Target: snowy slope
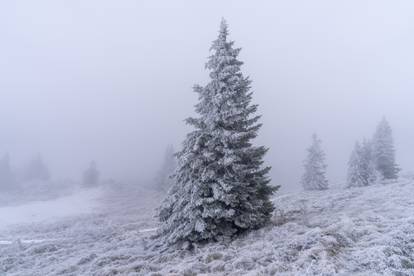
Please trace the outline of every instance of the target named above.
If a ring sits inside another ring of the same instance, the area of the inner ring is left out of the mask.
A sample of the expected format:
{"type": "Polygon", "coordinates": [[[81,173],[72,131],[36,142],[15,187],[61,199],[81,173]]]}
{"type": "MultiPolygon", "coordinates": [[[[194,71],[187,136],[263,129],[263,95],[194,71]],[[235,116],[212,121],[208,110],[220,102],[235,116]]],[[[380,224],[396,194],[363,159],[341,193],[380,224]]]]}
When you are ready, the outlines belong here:
{"type": "Polygon", "coordinates": [[[212,244],[196,248],[192,252],[169,249],[163,253],[151,248],[153,242],[150,237],[158,223],[153,217],[154,209],[161,201],[160,195],[137,189],[116,193],[112,191],[102,198],[99,212],[74,216],[52,222],[23,225],[0,230],[0,239],[47,240],[40,243],[17,243],[0,246],[0,271],[10,275],[100,275],[307,275],[414,275],[414,180],[402,179],[395,183],[380,184],[365,188],[356,188],[347,190],[337,189],[319,192],[307,192],[296,194],[277,195],[274,200],[280,211],[275,213],[272,225],[244,236],[228,244],[212,244]]]}
{"type": "Polygon", "coordinates": [[[38,222],[49,220],[86,213],[92,212],[95,207],[97,207],[97,203],[96,199],[101,195],[102,191],[98,189],[91,189],[89,190],[84,190],[75,194],[47,201],[37,201],[22,205],[4,207],[0,207],[0,229],[15,224],[38,222]]]}

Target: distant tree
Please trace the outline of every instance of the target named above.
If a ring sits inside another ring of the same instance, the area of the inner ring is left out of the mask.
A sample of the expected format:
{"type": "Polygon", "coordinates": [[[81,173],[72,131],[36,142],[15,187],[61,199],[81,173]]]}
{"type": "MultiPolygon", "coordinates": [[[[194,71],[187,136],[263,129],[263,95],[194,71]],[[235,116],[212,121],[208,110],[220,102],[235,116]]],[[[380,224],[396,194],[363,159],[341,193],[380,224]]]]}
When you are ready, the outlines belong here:
{"type": "Polygon", "coordinates": [[[348,163],[348,174],[347,183],[348,187],[355,187],[366,186],[370,185],[375,182],[376,178],[376,173],[375,166],[373,158],[372,149],[372,144],[368,141],[364,140],[362,146],[357,141],[348,163]]]}
{"type": "Polygon", "coordinates": [[[8,154],[5,154],[1,160],[0,158],[0,188],[2,191],[6,190],[10,190],[16,188],[15,183],[16,185],[16,179],[14,174],[11,169],[10,163],[10,159],[8,154]]]}
{"type": "Polygon", "coordinates": [[[311,146],[307,150],[308,154],[305,160],[304,165],[305,171],[302,177],[302,184],[305,190],[323,190],[328,189],[328,181],[326,177],[326,173],[325,154],[321,147],[321,141],[315,133],[312,137],[312,142],[311,146]]]}
{"type": "Polygon", "coordinates": [[[100,174],[97,168],[96,163],[95,161],[91,161],[89,167],[84,171],[83,176],[82,183],[84,187],[94,187],[99,185],[100,183],[100,174]]]}
{"type": "Polygon", "coordinates": [[[173,181],[172,180],[172,176],[177,166],[176,158],[175,156],[174,147],[170,144],[165,151],[163,163],[161,168],[157,174],[155,182],[156,182],[156,186],[157,190],[166,191],[171,187],[173,181]]]}
{"type": "Polygon", "coordinates": [[[359,142],[356,142],[353,150],[351,154],[350,159],[348,163],[348,167],[347,184],[348,187],[361,186],[365,186],[365,185],[361,176],[361,146],[359,142]]]}
{"type": "Polygon", "coordinates": [[[398,174],[400,170],[397,165],[395,161],[395,152],[393,138],[392,134],[392,130],[389,124],[384,117],[377,127],[373,140],[373,156],[376,170],[378,171],[383,179],[394,179],[398,178],[398,174]]]}
{"type": "Polygon", "coordinates": [[[44,162],[40,154],[34,157],[27,165],[23,173],[23,180],[26,181],[40,180],[41,181],[48,181],[50,178],[50,173],[48,168],[44,162]]]}
{"type": "Polygon", "coordinates": [[[240,49],[233,47],[233,42],[229,41],[227,25],[223,19],[221,24],[218,39],[213,42],[212,53],[206,65],[210,72],[210,81],[205,87],[195,86],[195,90],[199,95],[199,103],[195,106],[199,117],[187,119],[187,123],[195,128],[184,141],[183,148],[178,154],[178,168],[174,179],[175,181],[159,214],[162,223],[158,233],[164,236],[168,243],[216,241],[229,238],[247,230],[259,228],[269,222],[273,209],[270,197],[276,188],[269,185],[270,179],[268,175],[270,167],[263,167],[263,158],[268,149],[260,146],[254,146],[252,142],[261,126],[258,122],[260,116],[255,115],[258,106],[251,104],[250,80],[242,75],[240,68],[242,64],[237,58],[240,49]]]}

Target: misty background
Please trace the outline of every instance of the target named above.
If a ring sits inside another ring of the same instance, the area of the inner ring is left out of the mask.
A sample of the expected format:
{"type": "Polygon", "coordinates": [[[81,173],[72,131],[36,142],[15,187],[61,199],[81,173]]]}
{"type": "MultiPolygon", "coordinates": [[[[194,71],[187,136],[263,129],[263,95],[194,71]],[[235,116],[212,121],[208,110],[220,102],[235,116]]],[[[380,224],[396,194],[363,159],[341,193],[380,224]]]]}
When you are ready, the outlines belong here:
{"type": "Polygon", "coordinates": [[[151,180],[161,164],[167,144],[174,144],[177,150],[189,129],[182,120],[191,115],[198,96],[191,91],[194,84],[205,85],[209,74],[204,68],[212,41],[216,38],[221,17],[225,17],[229,25],[231,39],[242,49],[240,59],[246,63],[241,70],[252,78],[253,102],[258,104],[263,124],[257,142],[271,148],[265,159],[272,168],[273,183],[282,186],[285,191],[299,188],[303,160],[313,132],[317,132],[323,141],[323,147],[327,155],[328,175],[333,186],[345,182],[346,166],[355,140],[372,136],[378,122],[384,115],[393,127],[398,162],[403,169],[410,170],[414,159],[413,96],[414,79],[411,73],[414,63],[414,30],[413,3],[408,1],[269,1],[138,1],[20,1],[0,2],[0,155],[9,153],[13,167],[18,167],[39,152],[49,166],[53,178],[78,178],[91,160],[96,160],[104,178],[112,178],[140,183],[151,180]]]}

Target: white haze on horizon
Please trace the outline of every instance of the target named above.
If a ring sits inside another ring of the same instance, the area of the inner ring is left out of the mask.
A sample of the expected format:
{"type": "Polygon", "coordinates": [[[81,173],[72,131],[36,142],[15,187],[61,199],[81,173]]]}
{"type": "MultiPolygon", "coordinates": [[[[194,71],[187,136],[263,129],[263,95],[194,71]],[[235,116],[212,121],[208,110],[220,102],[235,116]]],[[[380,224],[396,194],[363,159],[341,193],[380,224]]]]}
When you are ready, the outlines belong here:
{"type": "Polygon", "coordinates": [[[414,159],[413,97],[414,39],[412,33],[414,26],[413,3],[409,1],[260,1],[196,1],[23,1],[15,0],[0,3],[0,130],[0,155],[9,152],[14,167],[40,152],[49,165],[53,176],[77,178],[92,159],[97,161],[104,177],[120,179],[150,179],[159,167],[167,144],[173,144],[178,148],[189,129],[182,120],[194,114],[193,107],[198,98],[191,90],[194,83],[205,84],[208,80],[208,72],[204,70],[211,43],[216,37],[220,20],[223,16],[229,24],[231,38],[242,50],[240,58],[244,62],[243,71],[253,80],[254,102],[258,103],[263,125],[257,142],[271,148],[265,159],[272,168],[273,183],[282,185],[284,190],[298,189],[302,169],[302,161],[314,131],[321,137],[327,157],[329,180],[339,185],[345,180],[346,164],[355,141],[364,137],[370,138],[381,118],[385,115],[393,128],[398,162],[404,170],[411,170],[414,159]]]}

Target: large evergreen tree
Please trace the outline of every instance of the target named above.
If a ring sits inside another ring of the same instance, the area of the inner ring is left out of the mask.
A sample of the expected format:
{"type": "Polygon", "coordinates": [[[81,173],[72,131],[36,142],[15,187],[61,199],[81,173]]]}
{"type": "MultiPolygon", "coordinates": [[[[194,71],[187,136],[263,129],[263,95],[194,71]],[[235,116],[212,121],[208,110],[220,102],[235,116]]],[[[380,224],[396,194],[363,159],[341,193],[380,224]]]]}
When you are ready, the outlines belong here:
{"type": "Polygon", "coordinates": [[[254,146],[252,142],[261,126],[258,122],[260,116],[255,115],[258,106],[251,104],[252,94],[249,90],[251,81],[243,75],[240,68],[243,63],[237,59],[241,48],[234,48],[233,42],[228,40],[228,29],[224,19],[221,24],[218,38],[213,43],[211,49],[212,53],[206,65],[210,72],[210,81],[205,87],[195,86],[194,90],[199,94],[199,102],[196,106],[197,118],[190,118],[185,121],[195,129],[187,135],[183,145],[183,149],[177,154],[178,164],[174,179],[174,184],[159,214],[162,223],[159,232],[170,243],[186,241],[191,242],[216,241],[232,237],[246,230],[259,228],[268,222],[274,208],[269,198],[276,188],[269,185],[270,179],[268,175],[270,167],[263,167],[263,158],[268,149],[261,146],[254,146]]]}
{"type": "Polygon", "coordinates": [[[398,178],[399,169],[395,161],[395,152],[392,133],[392,129],[386,119],[384,118],[379,124],[374,135],[373,142],[373,156],[376,168],[378,172],[379,172],[383,179],[394,179],[398,178]]]}
{"type": "Polygon", "coordinates": [[[356,143],[348,164],[348,176],[347,183],[348,187],[354,187],[367,186],[373,183],[376,179],[376,175],[375,166],[373,161],[372,148],[372,144],[368,141],[365,140],[361,146],[359,142],[356,143]]]}
{"type": "Polygon", "coordinates": [[[325,155],[321,147],[321,141],[315,133],[312,137],[312,143],[308,150],[308,154],[304,164],[305,171],[302,177],[302,184],[305,190],[324,190],[328,188],[328,181],[326,177],[326,172],[325,155]]]}

